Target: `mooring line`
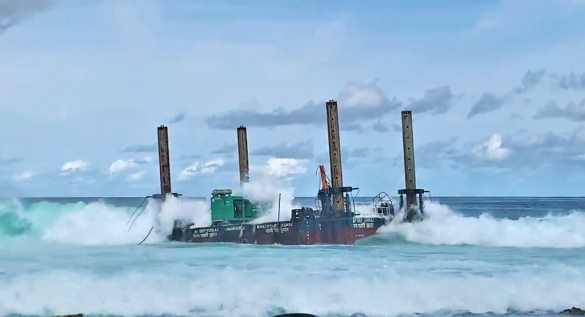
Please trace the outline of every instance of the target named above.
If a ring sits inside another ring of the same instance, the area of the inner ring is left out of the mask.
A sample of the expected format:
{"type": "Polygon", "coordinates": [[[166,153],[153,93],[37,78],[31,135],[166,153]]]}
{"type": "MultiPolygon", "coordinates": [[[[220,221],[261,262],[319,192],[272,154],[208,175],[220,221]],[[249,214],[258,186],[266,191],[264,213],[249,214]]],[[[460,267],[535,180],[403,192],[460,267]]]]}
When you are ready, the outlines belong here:
{"type": "Polygon", "coordinates": [[[135,222],[140,216],[144,211],[146,209],[147,205],[144,205],[144,206],[138,215],[136,216],[132,222],[132,223],[128,229],[128,233],[129,232],[135,222]]]}
{"type": "Polygon", "coordinates": [[[137,244],[140,245],[148,238],[152,231],[154,227],[155,226],[152,226],[149,232],[145,238],[139,243],[137,244]]]}
{"type": "Polygon", "coordinates": [[[131,215],[127,222],[127,226],[134,215],[143,205],[146,201],[148,197],[148,196],[144,198],[142,202],[131,215]]]}

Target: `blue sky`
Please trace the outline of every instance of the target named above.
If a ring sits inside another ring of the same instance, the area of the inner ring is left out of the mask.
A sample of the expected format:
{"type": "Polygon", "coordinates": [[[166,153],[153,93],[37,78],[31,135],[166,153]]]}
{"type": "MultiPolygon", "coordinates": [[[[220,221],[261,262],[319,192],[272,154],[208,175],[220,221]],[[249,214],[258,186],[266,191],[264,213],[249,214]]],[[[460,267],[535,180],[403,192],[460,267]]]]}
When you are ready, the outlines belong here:
{"type": "Polygon", "coordinates": [[[0,126],[0,190],[2,196],[143,196],[159,191],[155,128],[163,123],[169,127],[173,190],[188,196],[208,196],[213,188],[237,187],[236,127],[247,125],[252,180],[273,178],[295,187],[297,196],[314,196],[319,182],[314,172],[319,164],[328,164],[324,101],[332,98],[339,101],[344,183],[361,189],[360,195],[373,195],[381,191],[393,193],[404,186],[399,110],[412,109],[418,186],[432,191],[434,195],[553,195],[582,195],[585,184],[585,30],[585,0],[454,1],[329,1],[150,1],[96,0],[28,1],[0,0],[0,126]]]}

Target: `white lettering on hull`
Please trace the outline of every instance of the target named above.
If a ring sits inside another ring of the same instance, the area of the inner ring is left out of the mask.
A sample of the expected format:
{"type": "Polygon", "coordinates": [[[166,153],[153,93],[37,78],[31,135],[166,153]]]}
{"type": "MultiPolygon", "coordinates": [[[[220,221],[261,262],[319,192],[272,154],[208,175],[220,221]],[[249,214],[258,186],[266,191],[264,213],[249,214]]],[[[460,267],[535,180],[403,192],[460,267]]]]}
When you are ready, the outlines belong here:
{"type": "Polygon", "coordinates": [[[293,223],[291,222],[282,222],[280,223],[274,223],[260,224],[256,225],[255,229],[258,231],[259,230],[264,230],[265,233],[269,234],[277,232],[285,233],[290,231],[290,229],[293,225],[293,223]]]}
{"type": "Polygon", "coordinates": [[[201,228],[195,229],[193,234],[193,238],[212,238],[218,235],[219,228],[217,227],[208,227],[206,228],[201,228]]]}

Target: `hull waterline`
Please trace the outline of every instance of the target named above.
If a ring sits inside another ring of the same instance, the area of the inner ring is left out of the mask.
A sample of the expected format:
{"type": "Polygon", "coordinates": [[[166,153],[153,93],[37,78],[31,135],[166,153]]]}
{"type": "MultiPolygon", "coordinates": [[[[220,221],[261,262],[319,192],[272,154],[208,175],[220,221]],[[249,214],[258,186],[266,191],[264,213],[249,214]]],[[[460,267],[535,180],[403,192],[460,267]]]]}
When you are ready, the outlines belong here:
{"type": "Polygon", "coordinates": [[[385,217],[355,217],[324,219],[305,219],[294,221],[271,222],[255,224],[250,223],[226,224],[205,227],[185,226],[176,225],[168,239],[172,241],[179,241],[193,243],[219,242],[266,245],[271,244],[294,245],[341,244],[353,244],[358,240],[375,234],[379,228],[388,224],[392,220],[385,217]]]}

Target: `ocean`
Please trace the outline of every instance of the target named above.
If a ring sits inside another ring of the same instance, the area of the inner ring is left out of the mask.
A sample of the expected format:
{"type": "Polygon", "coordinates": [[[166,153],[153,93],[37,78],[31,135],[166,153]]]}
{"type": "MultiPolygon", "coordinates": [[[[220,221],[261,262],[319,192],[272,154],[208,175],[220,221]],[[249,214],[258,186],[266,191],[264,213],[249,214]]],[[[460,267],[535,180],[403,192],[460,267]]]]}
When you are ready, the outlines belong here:
{"type": "MultiPolygon", "coordinates": [[[[172,226],[172,217],[179,213],[205,223],[208,218],[208,199],[181,200],[157,214],[152,202],[128,232],[129,217],[144,198],[28,198],[0,200],[0,316],[44,316],[80,313],[90,316],[271,316],[286,312],[310,313],[320,316],[349,316],[356,313],[368,316],[407,316],[416,314],[426,316],[532,316],[555,315],[565,308],[585,307],[585,198],[434,197],[426,205],[427,219],[421,223],[390,225],[375,235],[350,246],[267,246],[220,244],[190,244],[165,242],[163,231],[172,226]],[[146,236],[153,224],[158,227],[142,245],[137,245],[146,236]],[[169,217],[160,216],[168,211],[169,217]]],[[[293,205],[314,206],[314,198],[295,198],[293,205]]],[[[371,198],[360,198],[361,205],[371,202],[371,198]]]]}

